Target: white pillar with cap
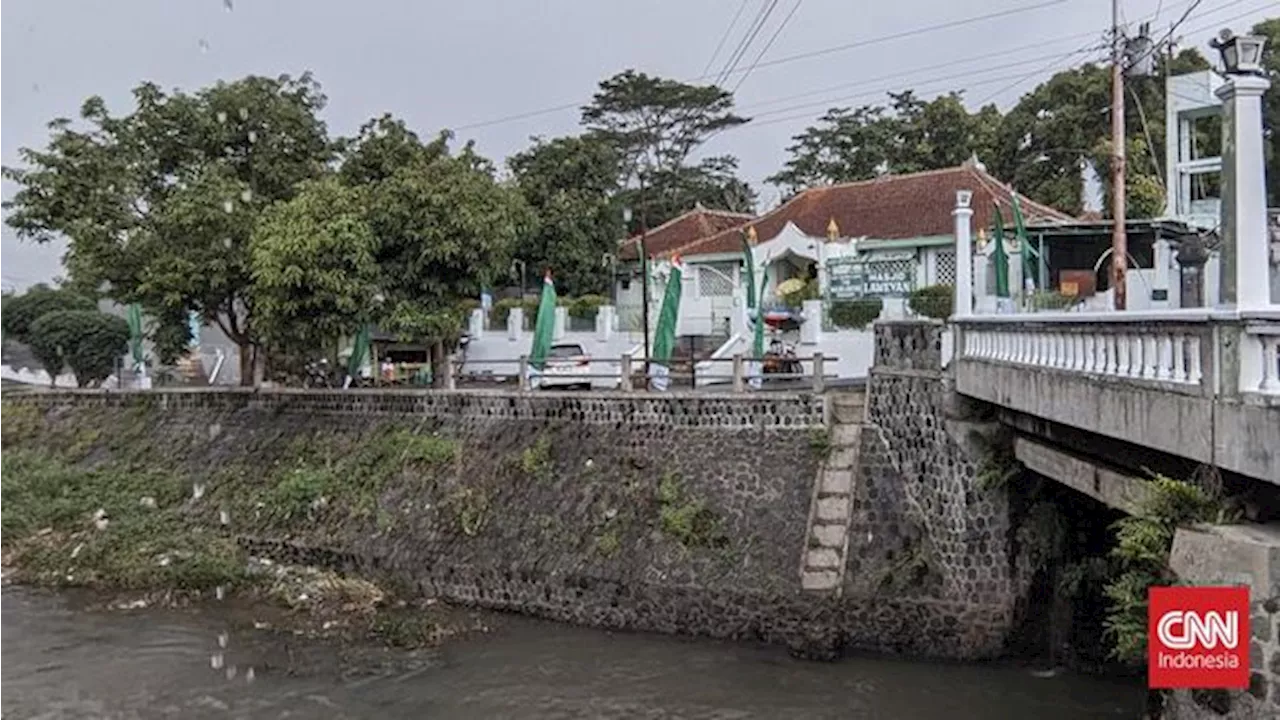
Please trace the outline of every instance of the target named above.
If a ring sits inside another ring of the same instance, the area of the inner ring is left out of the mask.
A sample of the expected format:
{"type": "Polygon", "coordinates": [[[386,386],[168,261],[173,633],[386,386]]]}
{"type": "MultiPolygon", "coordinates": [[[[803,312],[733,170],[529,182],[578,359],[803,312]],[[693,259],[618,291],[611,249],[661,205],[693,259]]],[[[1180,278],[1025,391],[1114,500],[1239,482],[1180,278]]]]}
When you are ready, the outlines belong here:
{"type": "Polygon", "coordinates": [[[1235,36],[1225,31],[1214,45],[1222,54],[1226,73],[1225,83],[1215,92],[1223,103],[1223,151],[1221,219],[1222,237],[1220,303],[1240,310],[1261,308],[1270,305],[1270,264],[1267,222],[1262,97],[1271,84],[1262,74],[1260,59],[1265,37],[1235,36]]]}
{"type": "Polygon", "coordinates": [[[956,205],[953,215],[955,222],[955,270],[953,317],[961,318],[972,316],[973,300],[972,270],[973,264],[973,250],[971,236],[971,221],[973,213],[971,206],[972,192],[968,190],[958,190],[956,194],[956,205]]]}

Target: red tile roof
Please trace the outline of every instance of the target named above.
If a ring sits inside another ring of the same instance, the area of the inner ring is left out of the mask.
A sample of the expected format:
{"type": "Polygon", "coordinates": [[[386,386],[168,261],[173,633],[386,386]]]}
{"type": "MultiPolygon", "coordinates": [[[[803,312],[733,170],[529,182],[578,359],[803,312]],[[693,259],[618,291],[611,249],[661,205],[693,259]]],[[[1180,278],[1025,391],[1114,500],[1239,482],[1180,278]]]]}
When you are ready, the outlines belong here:
{"type": "MultiPolygon", "coordinates": [[[[750,225],[756,229],[758,242],[765,242],[778,235],[789,221],[806,234],[815,237],[826,237],[828,224],[834,217],[841,237],[865,237],[877,239],[903,239],[927,236],[948,236],[954,233],[953,211],[956,191],[966,189],[973,192],[974,228],[990,227],[994,221],[993,203],[999,204],[1007,226],[1012,224],[1010,189],[977,165],[967,163],[958,167],[901,175],[889,175],[869,180],[809,189],[802,192],[774,210],[734,229],[727,229],[675,249],[685,256],[735,252],[741,249],[740,231],[750,225]]],[[[1019,195],[1026,222],[1073,220],[1071,216],[1019,195]]]]}
{"type": "MultiPolygon", "coordinates": [[[[714,235],[725,229],[738,226],[752,219],[754,215],[715,210],[709,210],[699,207],[648,231],[645,242],[647,250],[651,256],[667,255],[703,238],[714,235]]],[[[634,236],[620,242],[619,260],[638,260],[639,236],[634,236]]]]}

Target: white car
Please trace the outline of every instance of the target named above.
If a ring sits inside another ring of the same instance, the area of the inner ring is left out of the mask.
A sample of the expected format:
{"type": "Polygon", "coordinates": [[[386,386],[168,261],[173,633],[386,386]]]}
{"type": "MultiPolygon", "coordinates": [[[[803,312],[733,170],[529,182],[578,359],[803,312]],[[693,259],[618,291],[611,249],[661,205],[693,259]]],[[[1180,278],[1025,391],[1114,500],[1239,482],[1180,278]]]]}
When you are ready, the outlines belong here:
{"type": "Polygon", "coordinates": [[[546,365],[539,379],[539,387],[546,388],[554,387],[559,388],[577,387],[583,389],[590,389],[592,385],[590,358],[580,344],[557,344],[550,348],[546,365]]]}

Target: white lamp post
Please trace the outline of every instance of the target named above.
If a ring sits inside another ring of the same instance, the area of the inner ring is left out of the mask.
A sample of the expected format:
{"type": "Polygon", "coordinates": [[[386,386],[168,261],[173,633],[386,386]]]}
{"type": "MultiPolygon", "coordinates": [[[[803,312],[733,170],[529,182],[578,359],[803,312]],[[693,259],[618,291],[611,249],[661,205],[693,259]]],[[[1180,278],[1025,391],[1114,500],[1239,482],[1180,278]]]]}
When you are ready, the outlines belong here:
{"type": "Polygon", "coordinates": [[[1260,64],[1265,38],[1252,36],[1236,36],[1226,29],[1211,45],[1221,53],[1227,81],[1215,92],[1223,103],[1223,147],[1221,225],[1222,239],[1221,262],[1221,303],[1242,309],[1263,307],[1270,304],[1270,269],[1268,240],[1262,117],[1262,95],[1270,86],[1260,64]]]}
{"type": "Polygon", "coordinates": [[[953,212],[955,223],[955,271],[953,316],[958,318],[971,316],[973,306],[971,221],[973,213],[971,206],[972,192],[968,190],[959,190],[956,194],[956,206],[953,212]]]}

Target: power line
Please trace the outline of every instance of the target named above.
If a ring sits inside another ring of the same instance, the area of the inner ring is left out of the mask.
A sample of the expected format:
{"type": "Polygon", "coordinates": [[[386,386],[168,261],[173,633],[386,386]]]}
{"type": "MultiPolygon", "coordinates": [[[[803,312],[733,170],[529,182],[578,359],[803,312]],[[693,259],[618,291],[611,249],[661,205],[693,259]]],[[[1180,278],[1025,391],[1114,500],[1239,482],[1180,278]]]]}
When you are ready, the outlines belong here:
{"type": "Polygon", "coordinates": [[[758,65],[802,4],[803,0],[797,0],[790,11],[779,26],[775,30],[773,34],[757,56],[755,60],[740,77],[730,92],[735,93],[752,72],[758,65]]]}
{"type": "Polygon", "coordinates": [[[709,74],[711,68],[723,47],[733,30],[750,0],[742,0],[728,27],[724,31],[714,51],[708,61],[702,72],[703,75],[709,74]]]}
{"type": "MultiPolygon", "coordinates": [[[[933,83],[966,78],[974,75],[1038,62],[1048,57],[1054,57],[1057,64],[1067,57],[1092,52],[1097,46],[1091,46],[1072,51],[1064,56],[1056,53],[1034,57],[1011,63],[1007,62],[978,69],[972,69],[945,75],[925,78],[911,82],[913,83],[933,83]]],[[[897,87],[901,87],[904,83],[898,83],[892,86],[870,91],[866,91],[850,95],[823,99],[782,108],[757,114],[756,117],[763,117],[808,108],[826,106],[868,96],[868,93],[876,95],[891,91],[897,87]]],[[[863,85],[869,84],[890,78],[892,75],[868,80],[863,85]]],[[[1012,76],[1005,75],[1002,79],[1007,79],[1012,76]]]]}
{"type": "Polygon", "coordinates": [[[776,7],[778,0],[765,0],[766,4],[762,6],[762,14],[758,14],[758,22],[753,25],[722,70],[717,76],[713,84],[719,86],[734,72],[738,64],[745,55],[751,44],[767,22],[768,18],[776,7]]]}
{"type": "MultiPolygon", "coordinates": [[[[871,82],[912,75],[919,72],[962,65],[970,62],[998,57],[1003,57],[1029,49],[1035,49],[1088,36],[1096,36],[1097,32],[1092,30],[1047,41],[1038,42],[1001,50],[950,60],[897,72],[873,78],[829,86],[819,89],[754,103],[741,106],[743,110],[770,105],[847,88],[863,86],[871,82]]],[[[1033,57],[1031,61],[1048,58],[1055,54],[1033,57]]]]}
{"type": "MultiPolygon", "coordinates": [[[[903,38],[962,26],[1045,8],[1063,3],[1070,0],[1045,0],[1036,4],[955,20],[855,42],[780,58],[766,62],[759,63],[756,67],[769,67],[903,38]]],[[[459,125],[451,128],[456,132],[501,124],[580,107],[581,102],[575,102],[512,114],[488,120],[459,125]]],[[[690,80],[692,82],[708,79],[709,75],[705,74],[690,80]]]]}

